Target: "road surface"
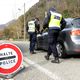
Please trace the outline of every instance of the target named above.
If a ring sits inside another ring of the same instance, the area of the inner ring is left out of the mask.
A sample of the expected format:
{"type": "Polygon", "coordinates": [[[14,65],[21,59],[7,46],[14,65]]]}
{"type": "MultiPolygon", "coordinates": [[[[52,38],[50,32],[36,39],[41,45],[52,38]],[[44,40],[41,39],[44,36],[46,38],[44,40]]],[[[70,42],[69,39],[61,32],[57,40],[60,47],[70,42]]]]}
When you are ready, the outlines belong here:
{"type": "MultiPolygon", "coordinates": [[[[47,52],[40,50],[35,52],[37,53],[32,55],[30,54],[29,53],[29,42],[27,41],[12,41],[10,42],[9,40],[9,43],[11,43],[15,44],[20,48],[22,52],[24,57],[23,59],[24,59],[23,63],[25,67],[25,69],[20,72],[13,77],[15,80],[80,80],[80,58],[78,57],[73,57],[73,56],[69,58],[65,59],[60,59],[61,64],[60,62],[60,64],[51,63],[51,61],[53,58],[53,56],[51,56],[49,61],[47,61],[44,59],[44,55],[45,56],[47,52]]],[[[8,43],[8,41],[0,41],[0,43],[8,43]]]]}

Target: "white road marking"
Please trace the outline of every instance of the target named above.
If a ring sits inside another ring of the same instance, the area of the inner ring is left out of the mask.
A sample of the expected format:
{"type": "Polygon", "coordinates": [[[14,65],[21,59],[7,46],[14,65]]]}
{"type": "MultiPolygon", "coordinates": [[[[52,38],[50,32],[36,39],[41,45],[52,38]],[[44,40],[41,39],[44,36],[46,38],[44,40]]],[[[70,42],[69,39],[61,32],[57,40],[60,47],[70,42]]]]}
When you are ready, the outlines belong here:
{"type": "Polygon", "coordinates": [[[54,80],[64,80],[60,78],[62,77],[57,76],[55,73],[53,73],[50,71],[42,67],[38,64],[25,57],[24,56],[24,60],[29,64],[33,66],[39,70],[44,73],[49,77],[54,80]]]}

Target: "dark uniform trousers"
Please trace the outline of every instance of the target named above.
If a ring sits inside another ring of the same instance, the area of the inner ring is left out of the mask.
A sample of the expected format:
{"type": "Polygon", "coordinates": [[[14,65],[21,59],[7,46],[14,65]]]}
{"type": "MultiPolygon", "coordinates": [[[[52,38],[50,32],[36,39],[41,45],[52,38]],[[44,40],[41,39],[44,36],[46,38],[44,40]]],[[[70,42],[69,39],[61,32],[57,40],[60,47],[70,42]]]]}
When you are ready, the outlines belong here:
{"type": "Polygon", "coordinates": [[[35,32],[31,32],[29,33],[30,37],[29,35],[30,39],[30,49],[29,47],[30,51],[30,52],[34,52],[36,40],[36,33],[35,32]]]}
{"type": "Polygon", "coordinates": [[[53,30],[55,29],[49,29],[48,34],[48,45],[49,43],[48,54],[46,55],[50,56],[53,52],[53,56],[56,57],[58,57],[58,54],[56,46],[57,40],[59,33],[60,30],[55,30],[57,29],[53,30]]]}

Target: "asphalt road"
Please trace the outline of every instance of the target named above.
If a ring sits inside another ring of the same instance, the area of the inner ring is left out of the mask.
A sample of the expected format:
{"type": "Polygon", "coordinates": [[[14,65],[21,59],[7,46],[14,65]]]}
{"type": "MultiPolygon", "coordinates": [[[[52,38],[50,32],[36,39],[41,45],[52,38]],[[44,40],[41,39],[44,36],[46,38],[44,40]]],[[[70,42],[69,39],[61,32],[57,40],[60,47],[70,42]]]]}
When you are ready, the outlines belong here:
{"type": "Polygon", "coordinates": [[[25,41],[13,41],[15,42],[11,41],[0,41],[0,43],[11,43],[15,44],[20,48],[22,52],[24,57],[22,58],[24,59],[23,64],[25,67],[25,69],[24,69],[13,77],[14,79],[15,80],[80,80],[80,58],[78,57],[74,57],[72,56],[66,59],[60,59],[61,64],[60,62],[60,64],[52,63],[51,62],[52,58],[53,60],[53,56],[51,56],[49,61],[47,61],[44,59],[44,55],[45,56],[47,52],[40,50],[35,52],[37,53],[32,55],[30,54],[29,53],[29,49],[28,51],[29,47],[29,42],[25,41]]]}

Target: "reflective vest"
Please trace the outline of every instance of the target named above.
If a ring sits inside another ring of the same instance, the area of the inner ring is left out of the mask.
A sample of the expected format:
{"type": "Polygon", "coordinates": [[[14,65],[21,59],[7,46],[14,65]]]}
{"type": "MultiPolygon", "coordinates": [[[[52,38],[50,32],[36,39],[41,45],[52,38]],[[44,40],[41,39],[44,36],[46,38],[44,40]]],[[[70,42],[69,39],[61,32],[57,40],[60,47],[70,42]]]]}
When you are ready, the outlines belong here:
{"type": "Polygon", "coordinates": [[[28,32],[35,32],[35,21],[29,21],[28,24],[28,32]]]}
{"type": "Polygon", "coordinates": [[[58,13],[50,11],[51,15],[49,24],[49,28],[52,27],[50,28],[55,27],[56,27],[60,28],[60,24],[62,17],[62,15],[58,13]]]}

